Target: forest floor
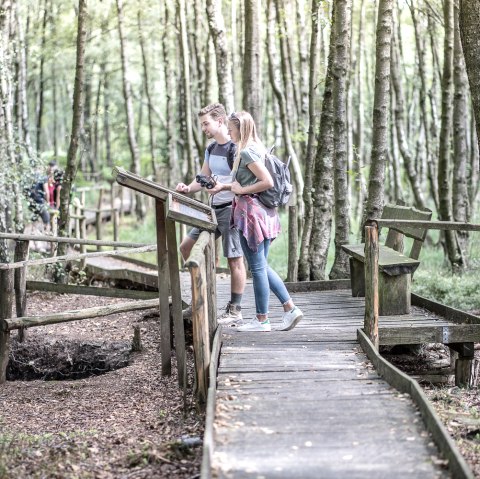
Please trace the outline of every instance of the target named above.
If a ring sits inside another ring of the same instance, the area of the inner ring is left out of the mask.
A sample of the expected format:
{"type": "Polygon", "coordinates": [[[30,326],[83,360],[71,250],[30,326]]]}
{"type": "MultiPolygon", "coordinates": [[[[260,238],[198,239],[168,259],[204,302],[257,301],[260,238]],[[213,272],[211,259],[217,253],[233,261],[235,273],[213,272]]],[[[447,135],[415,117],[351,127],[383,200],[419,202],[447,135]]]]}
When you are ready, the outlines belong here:
{"type": "MultiPolygon", "coordinates": [[[[27,348],[40,350],[41,344],[47,344],[59,361],[69,361],[68,354],[64,346],[68,343],[85,343],[97,349],[118,350],[129,351],[133,335],[133,325],[141,327],[143,352],[132,353],[128,366],[99,375],[81,379],[57,380],[8,381],[0,389],[0,478],[157,478],[161,477],[185,479],[199,477],[201,458],[204,417],[195,410],[191,387],[188,392],[186,408],[177,380],[175,359],[172,358],[172,376],[162,378],[160,366],[158,319],[148,319],[144,311],[118,314],[111,316],[33,328],[27,331],[27,348]]],[[[28,310],[36,315],[117,303],[125,300],[75,295],[59,295],[35,292],[28,295],[28,310]]],[[[48,376],[52,365],[37,363],[32,359],[25,362],[48,376]]],[[[191,379],[193,356],[189,356],[189,379],[191,379]]]]}
{"type": "MultiPolygon", "coordinates": [[[[100,478],[166,478],[191,479],[199,477],[201,460],[204,417],[195,410],[191,386],[188,391],[186,406],[177,383],[175,360],[172,356],[172,376],[161,377],[158,322],[143,311],[29,329],[26,343],[19,350],[42,353],[45,347],[55,358],[46,364],[28,355],[13,361],[22,372],[35,371],[48,377],[55,362],[73,365],[76,359],[69,356],[69,351],[78,351],[78,346],[67,350],[64,345],[88,345],[95,350],[113,355],[110,365],[116,361],[123,366],[132,341],[134,325],[141,326],[143,352],[130,354],[129,365],[103,374],[80,379],[9,381],[0,388],[0,478],[100,478]]],[[[451,382],[441,386],[424,386],[424,390],[476,476],[480,478],[480,396],[477,390],[458,389],[451,382]]],[[[117,303],[125,300],[74,295],[58,295],[37,292],[28,294],[28,308],[34,315],[117,303]]],[[[428,364],[447,369],[449,364],[449,353],[442,345],[429,345],[418,356],[386,354],[386,358],[410,374],[416,374],[428,364]]],[[[190,354],[188,367],[190,384],[192,380],[193,359],[190,354]]],[[[480,358],[480,351],[476,350],[476,357],[480,358]]]]}

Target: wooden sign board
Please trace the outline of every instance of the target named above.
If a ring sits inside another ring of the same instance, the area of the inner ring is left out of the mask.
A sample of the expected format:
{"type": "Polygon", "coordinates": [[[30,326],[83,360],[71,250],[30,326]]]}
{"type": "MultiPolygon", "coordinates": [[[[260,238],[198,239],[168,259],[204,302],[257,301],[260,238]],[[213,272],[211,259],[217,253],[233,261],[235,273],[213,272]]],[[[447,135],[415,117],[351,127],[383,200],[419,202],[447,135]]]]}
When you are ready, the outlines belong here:
{"type": "Polygon", "coordinates": [[[199,202],[195,202],[197,205],[192,204],[191,201],[184,201],[186,200],[192,200],[182,195],[175,195],[170,194],[168,197],[167,210],[166,218],[191,226],[195,226],[203,230],[214,232],[217,227],[217,223],[215,213],[213,209],[199,202]]]}

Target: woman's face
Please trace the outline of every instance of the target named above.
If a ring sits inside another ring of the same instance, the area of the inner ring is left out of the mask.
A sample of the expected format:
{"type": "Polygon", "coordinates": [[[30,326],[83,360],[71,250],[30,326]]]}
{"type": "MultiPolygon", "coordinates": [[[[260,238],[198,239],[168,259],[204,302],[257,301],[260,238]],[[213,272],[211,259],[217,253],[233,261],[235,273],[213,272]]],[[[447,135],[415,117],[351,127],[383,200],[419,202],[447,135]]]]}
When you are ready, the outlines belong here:
{"type": "Polygon", "coordinates": [[[240,134],[239,129],[236,123],[232,121],[228,121],[228,133],[233,143],[238,143],[240,139],[240,134]]]}

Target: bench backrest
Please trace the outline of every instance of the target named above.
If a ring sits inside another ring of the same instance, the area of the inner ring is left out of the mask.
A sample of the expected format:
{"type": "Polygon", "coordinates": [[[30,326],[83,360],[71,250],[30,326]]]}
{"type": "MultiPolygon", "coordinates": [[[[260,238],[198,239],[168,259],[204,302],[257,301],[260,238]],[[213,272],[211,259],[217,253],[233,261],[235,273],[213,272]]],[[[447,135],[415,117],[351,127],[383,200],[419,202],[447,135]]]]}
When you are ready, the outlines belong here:
{"type": "MultiPolygon", "coordinates": [[[[414,259],[418,259],[422,245],[427,233],[427,229],[398,225],[391,228],[390,226],[385,245],[399,251],[403,251],[403,235],[414,239],[409,257],[414,259]]],[[[432,216],[432,211],[428,210],[419,210],[413,207],[387,204],[383,208],[382,219],[396,219],[409,220],[430,221],[432,216]]]]}

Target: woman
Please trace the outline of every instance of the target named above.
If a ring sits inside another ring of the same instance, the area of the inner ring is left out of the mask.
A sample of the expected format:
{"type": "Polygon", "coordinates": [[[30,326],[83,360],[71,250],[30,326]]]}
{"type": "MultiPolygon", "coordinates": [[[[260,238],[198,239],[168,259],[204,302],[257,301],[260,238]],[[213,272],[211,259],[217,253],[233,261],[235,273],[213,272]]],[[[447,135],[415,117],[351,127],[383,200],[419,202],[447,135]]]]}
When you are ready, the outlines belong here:
{"type": "Polygon", "coordinates": [[[266,150],[257,136],[255,124],[250,114],[246,112],[239,112],[230,114],[228,125],[228,131],[232,141],[237,145],[237,152],[232,172],[234,180],[231,185],[223,185],[236,195],[234,200],[232,218],[234,226],[240,231],[240,241],[252,275],[256,306],[256,316],[249,322],[238,327],[237,331],[272,331],[268,315],[270,288],[283,305],[284,312],[280,329],[285,331],[293,329],[303,317],[301,310],[295,306],[282,280],[268,265],[267,261],[270,244],[280,232],[280,222],[276,209],[268,208],[261,203],[255,194],[273,187],[273,179],[264,165],[264,158],[266,150]]]}

